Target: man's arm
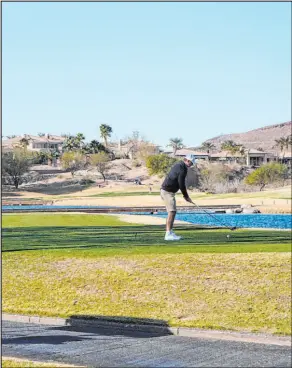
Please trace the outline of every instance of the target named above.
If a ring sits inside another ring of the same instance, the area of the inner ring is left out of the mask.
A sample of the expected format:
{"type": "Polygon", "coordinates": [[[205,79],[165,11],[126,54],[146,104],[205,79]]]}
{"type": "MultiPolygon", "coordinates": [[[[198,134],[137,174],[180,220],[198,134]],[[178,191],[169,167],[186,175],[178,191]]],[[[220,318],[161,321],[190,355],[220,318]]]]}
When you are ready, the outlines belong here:
{"type": "Polygon", "coordinates": [[[181,171],[178,177],[178,179],[179,187],[182,193],[184,198],[187,200],[189,197],[189,196],[186,189],[185,181],[187,173],[188,172],[182,171],[181,171]]]}

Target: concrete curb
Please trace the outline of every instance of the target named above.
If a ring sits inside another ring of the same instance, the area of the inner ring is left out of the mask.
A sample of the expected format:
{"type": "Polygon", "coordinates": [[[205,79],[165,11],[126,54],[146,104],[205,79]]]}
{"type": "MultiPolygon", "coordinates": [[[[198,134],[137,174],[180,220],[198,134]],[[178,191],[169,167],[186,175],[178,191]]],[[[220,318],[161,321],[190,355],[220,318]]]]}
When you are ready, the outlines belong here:
{"type": "Polygon", "coordinates": [[[2,321],[7,321],[25,323],[30,323],[46,325],[80,327],[103,328],[109,328],[114,331],[131,331],[162,334],[203,339],[208,339],[254,343],[270,345],[287,346],[291,347],[291,336],[279,336],[241,332],[213,330],[205,330],[196,328],[174,327],[165,326],[161,325],[141,324],[114,321],[98,318],[69,318],[69,319],[54,317],[46,317],[19,315],[3,313],[2,316],[2,321]]]}

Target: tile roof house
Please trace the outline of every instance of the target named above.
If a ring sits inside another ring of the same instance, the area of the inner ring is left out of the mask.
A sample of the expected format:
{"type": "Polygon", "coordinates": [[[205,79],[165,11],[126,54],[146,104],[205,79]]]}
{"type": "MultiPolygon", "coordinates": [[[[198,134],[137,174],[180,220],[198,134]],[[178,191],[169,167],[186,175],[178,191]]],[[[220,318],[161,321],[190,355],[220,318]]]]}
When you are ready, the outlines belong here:
{"type": "MultiPolygon", "coordinates": [[[[281,161],[289,164],[292,160],[291,156],[291,152],[285,152],[282,154],[278,154],[269,152],[265,152],[258,150],[254,149],[250,149],[246,150],[244,155],[237,153],[231,153],[227,151],[222,151],[214,153],[210,153],[192,150],[192,149],[185,148],[176,151],[175,157],[183,157],[189,154],[193,154],[197,160],[201,159],[204,160],[208,160],[212,162],[221,161],[236,162],[248,166],[258,167],[263,164],[272,161],[281,161]]],[[[167,152],[168,155],[173,155],[173,153],[167,152]]]]}
{"type": "Polygon", "coordinates": [[[27,149],[31,151],[40,152],[40,151],[47,152],[51,150],[57,150],[61,151],[63,143],[66,138],[61,136],[46,134],[43,136],[37,136],[25,134],[24,135],[15,137],[10,139],[2,140],[2,149],[5,153],[5,151],[11,151],[13,148],[21,145],[21,140],[25,139],[28,142],[27,149]]]}
{"type": "Polygon", "coordinates": [[[246,165],[249,166],[258,167],[262,165],[271,161],[276,161],[278,158],[276,154],[268,152],[258,150],[254,149],[249,149],[247,150],[246,151],[246,165]]]}
{"type": "Polygon", "coordinates": [[[209,155],[211,160],[213,161],[220,160],[229,160],[241,158],[244,157],[239,153],[231,153],[227,151],[219,151],[221,152],[213,153],[212,153],[209,155]]]}
{"type": "Polygon", "coordinates": [[[183,157],[189,154],[190,154],[194,155],[197,160],[201,159],[206,160],[208,160],[209,156],[207,152],[205,152],[197,151],[185,148],[184,148],[176,151],[175,156],[178,157],[183,157]]]}

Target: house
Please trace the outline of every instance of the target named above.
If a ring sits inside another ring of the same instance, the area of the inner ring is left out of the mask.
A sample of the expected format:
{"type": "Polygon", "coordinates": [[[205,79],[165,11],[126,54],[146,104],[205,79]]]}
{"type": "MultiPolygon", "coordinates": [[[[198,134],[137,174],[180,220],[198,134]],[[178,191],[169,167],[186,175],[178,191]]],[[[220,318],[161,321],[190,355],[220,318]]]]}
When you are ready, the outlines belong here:
{"type": "Polygon", "coordinates": [[[250,149],[246,150],[246,165],[249,166],[254,167],[258,167],[262,165],[271,161],[277,161],[277,157],[275,154],[267,152],[261,151],[254,149],[250,149]]]}
{"type": "Polygon", "coordinates": [[[190,149],[184,148],[176,151],[175,156],[176,157],[183,157],[190,154],[193,155],[194,155],[196,160],[208,160],[209,158],[209,154],[206,152],[195,151],[190,149]]]}
{"type": "Polygon", "coordinates": [[[292,165],[292,154],[291,149],[290,151],[282,153],[281,152],[278,156],[278,161],[291,167],[292,165]]]}
{"type": "Polygon", "coordinates": [[[245,160],[243,156],[239,153],[231,153],[227,151],[220,151],[222,152],[212,153],[209,156],[210,161],[213,162],[220,161],[235,162],[240,163],[244,163],[245,160]]]}
{"type": "MultiPolygon", "coordinates": [[[[275,153],[259,151],[260,150],[250,149],[246,150],[244,154],[236,153],[231,153],[227,151],[222,151],[214,153],[210,153],[197,151],[191,149],[185,148],[185,149],[176,150],[175,157],[183,157],[189,154],[193,154],[197,160],[207,160],[211,162],[234,162],[251,167],[258,167],[265,163],[273,161],[279,161],[287,164],[291,164],[292,160],[291,156],[291,152],[287,152],[283,157],[275,153]]],[[[172,155],[174,153],[166,153],[172,155]]]]}
{"type": "Polygon", "coordinates": [[[131,159],[134,159],[137,152],[147,146],[147,147],[151,152],[151,154],[159,154],[161,151],[160,146],[156,145],[152,143],[148,142],[147,143],[142,140],[136,140],[132,139],[134,140],[129,140],[126,142],[122,142],[124,141],[120,140],[116,143],[113,142],[108,144],[108,147],[114,154],[118,156],[127,157],[131,159]]]}
{"type": "Polygon", "coordinates": [[[3,151],[11,151],[15,147],[19,146],[23,144],[22,142],[25,141],[27,142],[27,149],[31,151],[38,152],[49,152],[53,150],[57,150],[62,151],[62,146],[66,138],[61,136],[46,134],[43,136],[36,136],[25,134],[24,135],[5,140],[2,141],[2,147],[3,151]]]}

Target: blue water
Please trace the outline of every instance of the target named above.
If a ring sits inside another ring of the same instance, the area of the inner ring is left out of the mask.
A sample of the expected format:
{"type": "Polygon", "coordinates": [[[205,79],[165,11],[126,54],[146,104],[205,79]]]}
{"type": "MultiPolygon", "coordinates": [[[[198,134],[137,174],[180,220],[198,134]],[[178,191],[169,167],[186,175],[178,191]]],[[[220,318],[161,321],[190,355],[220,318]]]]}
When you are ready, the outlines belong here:
{"type": "MultiPolygon", "coordinates": [[[[206,214],[190,213],[181,213],[176,215],[176,219],[189,222],[194,224],[216,226],[224,226],[232,227],[234,226],[242,228],[268,228],[287,229],[291,229],[292,225],[292,218],[290,214],[216,214],[212,213],[212,217],[206,214]],[[214,219],[215,216],[218,220],[214,219]]],[[[160,212],[151,216],[166,218],[168,214],[164,212],[160,212]]],[[[144,213],[145,215],[149,213],[144,213]]]]}

